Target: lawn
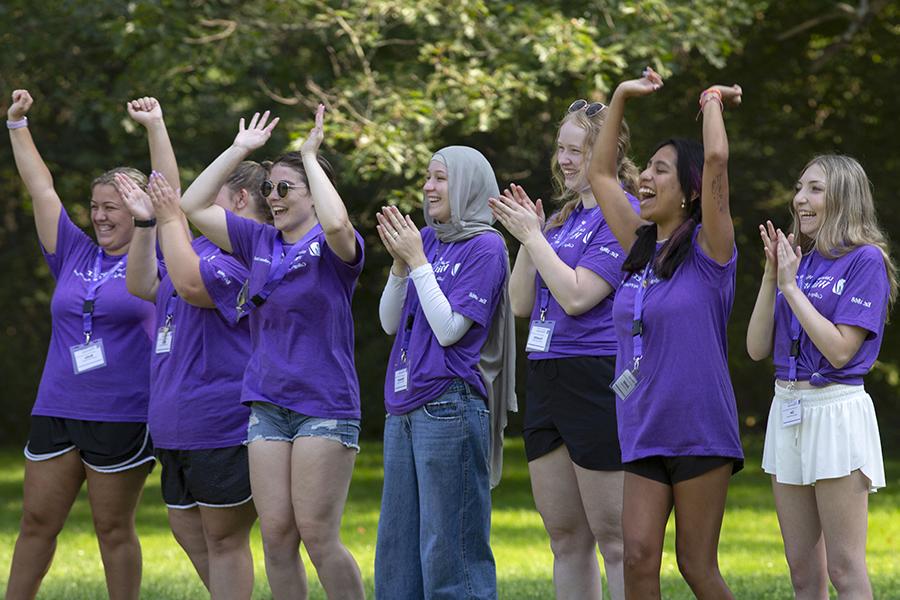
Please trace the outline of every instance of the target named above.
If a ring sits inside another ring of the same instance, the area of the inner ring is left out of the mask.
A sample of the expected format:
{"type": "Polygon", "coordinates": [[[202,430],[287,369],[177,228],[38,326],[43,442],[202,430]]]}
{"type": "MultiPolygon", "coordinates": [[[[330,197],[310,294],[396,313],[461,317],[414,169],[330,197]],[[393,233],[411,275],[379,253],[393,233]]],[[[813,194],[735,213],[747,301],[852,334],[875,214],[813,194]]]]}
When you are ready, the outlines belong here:
{"type": "MultiPolygon", "coordinates": [[[[747,468],[732,481],[720,548],[721,570],[738,599],[791,598],[791,589],[767,477],[758,468],[759,447],[749,447],[747,468]]],[[[500,599],[552,599],[551,555],[547,538],[533,506],[521,439],[508,440],[504,480],[494,494],[493,544],[497,565],[500,599]]],[[[137,520],[145,558],[142,598],[172,600],[209,598],[184,555],[171,537],[160,498],[157,469],[150,477],[137,520]]],[[[56,557],[38,598],[74,600],[105,597],[102,567],[93,533],[86,496],[82,493],[60,538],[56,557]]],[[[871,497],[868,554],[868,563],[877,599],[900,598],[900,561],[896,560],[900,542],[900,460],[887,462],[888,488],[871,497]]],[[[366,442],[359,457],[343,524],[343,538],[361,566],[370,598],[372,593],[374,552],[381,483],[380,443],[366,442]]],[[[0,584],[4,589],[20,514],[23,459],[18,451],[0,451],[0,584]]],[[[670,521],[663,563],[663,598],[693,598],[681,579],[675,563],[673,529],[670,521]]],[[[256,574],[255,599],[270,598],[265,578],[258,530],[253,539],[256,574]]],[[[304,557],[310,579],[311,598],[325,598],[308,559],[304,557]]]]}

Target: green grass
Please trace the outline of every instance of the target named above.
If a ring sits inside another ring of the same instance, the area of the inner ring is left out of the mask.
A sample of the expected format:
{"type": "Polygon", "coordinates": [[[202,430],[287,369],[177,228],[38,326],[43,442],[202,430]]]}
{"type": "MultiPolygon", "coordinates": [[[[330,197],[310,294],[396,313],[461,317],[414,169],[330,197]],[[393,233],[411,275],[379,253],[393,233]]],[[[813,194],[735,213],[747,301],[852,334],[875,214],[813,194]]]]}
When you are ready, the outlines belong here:
{"type": "MultiPolygon", "coordinates": [[[[732,482],[720,545],[721,570],[736,596],[742,599],[791,598],[789,578],[767,477],[759,470],[759,446],[748,447],[748,466],[732,482]]],[[[533,505],[521,439],[508,440],[504,481],[494,494],[493,547],[497,564],[500,599],[552,599],[552,561],[548,541],[533,505]]],[[[138,514],[138,527],[143,547],[144,567],[142,598],[172,600],[209,598],[184,554],[171,537],[160,497],[157,469],[150,477],[138,514]]],[[[38,598],[74,600],[106,597],[103,574],[86,499],[82,492],[61,535],[56,557],[38,598]]],[[[380,443],[366,442],[359,457],[343,523],[343,539],[361,566],[368,593],[372,596],[374,552],[381,484],[380,443]]],[[[871,497],[869,526],[868,563],[876,598],[900,598],[900,564],[896,554],[900,544],[900,460],[887,462],[888,488],[871,497]]],[[[0,585],[5,586],[20,514],[23,459],[20,452],[0,451],[0,585]]],[[[689,599],[692,595],[681,579],[675,563],[673,528],[670,521],[663,561],[662,578],[664,598],[689,599]]],[[[253,546],[256,568],[255,599],[269,598],[258,531],[254,531],[253,546]]],[[[325,598],[308,558],[304,556],[310,581],[311,598],[325,598]]]]}

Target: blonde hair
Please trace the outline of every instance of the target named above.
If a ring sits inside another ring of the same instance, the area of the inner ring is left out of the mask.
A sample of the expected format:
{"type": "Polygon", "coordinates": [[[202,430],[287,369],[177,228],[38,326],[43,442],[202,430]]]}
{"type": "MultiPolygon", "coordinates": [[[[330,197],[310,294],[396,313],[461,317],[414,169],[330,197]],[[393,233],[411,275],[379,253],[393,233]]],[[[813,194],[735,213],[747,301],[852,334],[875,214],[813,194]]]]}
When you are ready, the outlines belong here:
{"type": "Polygon", "coordinates": [[[103,173],[92,181],[91,186],[91,191],[98,185],[109,185],[113,186],[115,183],[115,175],[122,174],[129,178],[143,190],[146,191],[148,182],[147,176],[142,172],[137,169],[130,167],[117,167],[103,173]]]}
{"type": "MultiPolygon", "coordinates": [[[[545,231],[562,225],[580,202],[580,194],[566,187],[563,174],[557,160],[558,150],[555,150],[551,160],[551,169],[555,200],[564,204],[546,224],[545,231]]],[[[567,122],[572,122],[586,132],[582,148],[584,159],[582,170],[586,173],[590,159],[590,154],[605,118],[608,109],[603,109],[589,117],[584,109],[565,114],[559,125],[560,130],[567,122]]],[[[627,155],[630,149],[630,130],[624,120],[619,131],[617,156],[618,176],[625,190],[633,194],[637,194],[639,170],[627,155]]]]}
{"type": "Polygon", "coordinates": [[[892,306],[897,296],[897,270],[891,258],[887,236],[880,228],[874,206],[872,186],[862,166],[853,157],[829,154],[814,157],[802,170],[801,175],[814,165],[818,165],[825,172],[825,206],[820,225],[813,239],[800,232],[799,220],[795,207],[791,203],[792,224],[791,229],[797,244],[806,252],[814,248],[822,255],[829,258],[838,258],[863,245],[871,245],[880,249],[885,265],[890,287],[889,301],[892,306]]]}

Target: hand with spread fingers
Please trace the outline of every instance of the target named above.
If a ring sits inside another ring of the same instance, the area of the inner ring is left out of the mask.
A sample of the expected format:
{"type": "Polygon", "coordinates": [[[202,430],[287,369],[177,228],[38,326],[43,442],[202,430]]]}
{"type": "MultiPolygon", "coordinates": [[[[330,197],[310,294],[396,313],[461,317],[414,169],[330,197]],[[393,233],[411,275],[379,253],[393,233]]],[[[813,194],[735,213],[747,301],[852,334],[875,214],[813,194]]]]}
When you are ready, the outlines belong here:
{"type": "MultiPolygon", "coordinates": [[[[766,261],[763,278],[771,281],[777,280],[778,270],[778,238],[776,230],[770,220],[764,224],[760,224],[759,229],[763,245],[766,261]]],[[[790,244],[793,240],[793,234],[789,234],[788,239],[790,244]]]]}
{"type": "Polygon", "coordinates": [[[793,234],[786,236],[781,230],[777,230],[777,284],[779,289],[783,292],[790,288],[797,285],[796,277],[802,255],[801,248],[793,246],[793,234]]]}
{"type": "Polygon", "coordinates": [[[396,207],[392,206],[383,207],[381,213],[375,213],[378,221],[377,230],[387,250],[396,261],[403,261],[411,270],[428,263],[424,253],[421,235],[418,229],[408,215],[402,215],[396,207]]]}
{"type": "Polygon", "coordinates": [[[126,103],[127,112],[132,119],[145,127],[149,127],[152,123],[162,121],[163,117],[161,106],[157,99],[152,97],[142,97],[130,101],[126,103]]]}
{"type": "Polygon", "coordinates": [[[148,189],[149,197],[160,225],[174,221],[181,221],[183,217],[180,205],[180,194],[175,190],[171,186],[165,177],[160,173],[155,172],[151,175],[148,189]]]}
{"type": "Polygon", "coordinates": [[[513,191],[505,190],[500,198],[489,198],[489,204],[495,217],[520,243],[525,244],[538,237],[543,237],[542,229],[544,224],[542,206],[539,211],[537,204],[532,205],[521,186],[514,186],[513,191]]]}
{"type": "Polygon", "coordinates": [[[324,139],[324,119],[325,107],[323,104],[319,104],[316,111],[315,118],[315,124],[306,138],[300,146],[300,152],[305,155],[309,154],[316,155],[321,144],[324,139]]]}
{"type": "Polygon", "coordinates": [[[239,131],[233,142],[233,146],[241,149],[248,153],[261,147],[268,141],[275,127],[281,118],[277,117],[268,122],[270,115],[270,111],[266,110],[260,117],[260,113],[255,113],[251,119],[249,125],[245,125],[245,119],[241,118],[239,124],[239,131]]]}
{"type": "Polygon", "coordinates": [[[154,218],[155,214],[152,204],[149,197],[146,192],[142,189],[130,178],[118,172],[115,176],[114,185],[127,209],[136,220],[149,220],[154,218]]]}

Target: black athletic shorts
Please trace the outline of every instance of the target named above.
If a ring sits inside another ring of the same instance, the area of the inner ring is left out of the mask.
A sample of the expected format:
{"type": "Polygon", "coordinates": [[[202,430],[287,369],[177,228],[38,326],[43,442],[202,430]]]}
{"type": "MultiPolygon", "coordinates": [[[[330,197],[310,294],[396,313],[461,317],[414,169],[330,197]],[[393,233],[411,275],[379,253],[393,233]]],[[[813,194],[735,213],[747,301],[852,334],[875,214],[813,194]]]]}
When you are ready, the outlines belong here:
{"type": "Polygon", "coordinates": [[[586,356],[528,361],[527,392],[523,434],[528,462],[537,459],[565,444],[574,463],[586,469],[606,471],[622,470],[621,453],[618,439],[616,415],[616,398],[609,386],[614,376],[615,356],[586,356]]]}
{"type": "Polygon", "coordinates": [[[736,473],[743,468],[743,460],[730,457],[712,456],[678,456],[674,457],[662,456],[652,456],[624,463],[623,467],[626,472],[635,474],[670,486],[697,477],[726,464],[732,464],[732,474],[736,473]]]}
{"type": "Polygon", "coordinates": [[[241,505],[252,499],[250,484],[247,447],[242,445],[223,448],[196,450],[157,449],[157,457],[162,465],[161,482],[161,489],[164,502],[170,509],[186,509],[198,506],[225,508],[241,505]]]}
{"type": "Polygon", "coordinates": [[[152,443],[146,423],[120,422],[105,422],[33,415],[31,419],[31,428],[24,452],[26,459],[37,462],[51,459],[77,449],[85,465],[97,472],[112,473],[124,471],[149,462],[152,469],[154,459],[152,443]]]}

